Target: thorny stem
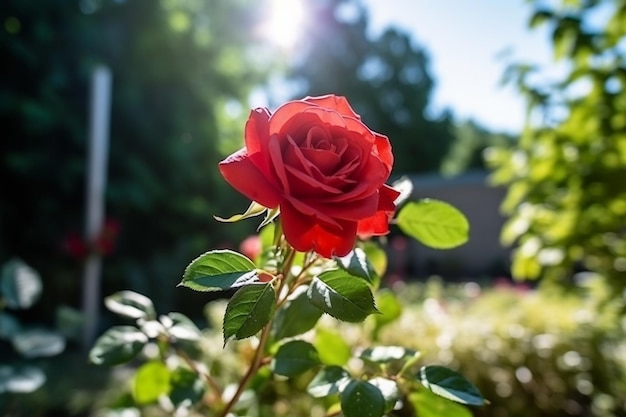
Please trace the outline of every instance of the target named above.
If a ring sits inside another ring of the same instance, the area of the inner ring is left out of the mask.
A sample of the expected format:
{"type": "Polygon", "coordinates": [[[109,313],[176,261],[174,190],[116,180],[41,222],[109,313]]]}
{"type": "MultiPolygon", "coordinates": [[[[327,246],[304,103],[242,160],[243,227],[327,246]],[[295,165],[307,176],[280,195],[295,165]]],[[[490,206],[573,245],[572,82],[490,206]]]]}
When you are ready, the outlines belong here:
{"type": "Polygon", "coordinates": [[[226,417],[237,402],[251,379],[255,375],[262,364],[263,354],[271,326],[271,320],[262,330],[257,348],[251,364],[248,370],[240,382],[237,390],[229,402],[219,415],[219,417],[226,417]]]}
{"type": "MultiPolygon", "coordinates": [[[[226,417],[237,402],[248,384],[261,367],[267,364],[268,360],[263,358],[263,354],[269,335],[272,324],[272,319],[262,328],[258,344],[252,361],[247,371],[241,380],[234,395],[219,415],[219,417],[226,417]]],[[[282,267],[282,273],[276,275],[280,278],[280,282],[276,290],[279,295],[286,282],[289,277],[295,256],[297,252],[289,246],[282,267]]],[[[306,266],[307,268],[311,266],[313,262],[309,262],[306,266]]],[[[277,309],[283,303],[277,302],[277,309]]],[[[300,277],[300,273],[296,279],[300,277]]]]}

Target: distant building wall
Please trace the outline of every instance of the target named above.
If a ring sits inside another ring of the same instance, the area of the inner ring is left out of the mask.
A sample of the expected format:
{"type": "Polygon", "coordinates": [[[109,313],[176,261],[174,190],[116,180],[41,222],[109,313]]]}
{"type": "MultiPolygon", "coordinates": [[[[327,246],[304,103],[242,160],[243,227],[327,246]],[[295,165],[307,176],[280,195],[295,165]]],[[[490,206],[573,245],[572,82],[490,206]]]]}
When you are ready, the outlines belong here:
{"type": "Polygon", "coordinates": [[[414,277],[423,277],[435,274],[448,278],[460,278],[490,276],[498,274],[507,274],[510,254],[510,249],[502,246],[500,242],[500,231],[506,219],[500,214],[499,208],[505,195],[506,189],[492,187],[487,184],[487,172],[472,172],[453,178],[447,178],[431,175],[411,175],[414,187],[411,199],[434,198],[451,204],[463,212],[470,222],[470,237],[467,243],[457,248],[448,250],[433,250],[411,239],[407,246],[406,261],[407,274],[414,277]]]}

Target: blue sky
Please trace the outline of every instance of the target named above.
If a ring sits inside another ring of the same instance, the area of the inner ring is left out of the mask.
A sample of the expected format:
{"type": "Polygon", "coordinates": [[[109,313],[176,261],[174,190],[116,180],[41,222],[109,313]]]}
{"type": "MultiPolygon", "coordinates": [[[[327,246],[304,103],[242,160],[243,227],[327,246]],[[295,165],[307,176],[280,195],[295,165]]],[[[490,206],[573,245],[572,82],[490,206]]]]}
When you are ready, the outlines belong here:
{"type": "Polygon", "coordinates": [[[362,0],[369,10],[370,26],[373,34],[379,33],[385,26],[393,25],[408,31],[417,43],[426,48],[430,55],[431,73],[436,79],[437,85],[434,92],[434,111],[448,106],[458,118],[471,118],[492,129],[513,132],[521,131],[524,121],[524,102],[511,86],[501,87],[500,80],[509,60],[531,62],[546,65],[552,61],[546,30],[527,30],[527,21],[533,7],[523,0],[362,0]],[[509,51],[508,58],[502,58],[502,51],[509,51]]]}

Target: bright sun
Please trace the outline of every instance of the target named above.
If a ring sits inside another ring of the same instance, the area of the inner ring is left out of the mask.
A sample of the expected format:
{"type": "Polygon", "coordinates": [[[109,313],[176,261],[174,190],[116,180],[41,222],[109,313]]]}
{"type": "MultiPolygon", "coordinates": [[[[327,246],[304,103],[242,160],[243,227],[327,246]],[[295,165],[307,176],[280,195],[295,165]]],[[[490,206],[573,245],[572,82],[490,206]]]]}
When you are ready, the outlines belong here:
{"type": "Polygon", "coordinates": [[[268,21],[263,25],[263,35],[267,37],[271,42],[283,48],[288,49],[294,47],[301,33],[305,18],[305,8],[302,0],[270,0],[270,9],[268,21]]]}

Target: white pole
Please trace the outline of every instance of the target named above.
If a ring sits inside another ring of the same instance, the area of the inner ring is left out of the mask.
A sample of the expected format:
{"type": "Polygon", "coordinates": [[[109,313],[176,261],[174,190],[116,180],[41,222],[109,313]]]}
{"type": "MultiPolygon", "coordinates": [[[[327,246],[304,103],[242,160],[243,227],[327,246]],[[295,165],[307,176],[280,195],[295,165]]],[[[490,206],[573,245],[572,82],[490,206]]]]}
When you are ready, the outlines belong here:
{"type": "MultiPolygon", "coordinates": [[[[104,66],[97,66],[94,71],[92,77],[89,122],[88,165],[86,197],[86,212],[85,235],[86,241],[90,246],[101,232],[104,220],[108,153],[110,104],[112,78],[110,70],[104,66]]],[[[83,347],[88,349],[94,341],[98,323],[100,304],[100,278],[102,263],[102,255],[92,250],[88,254],[84,267],[82,303],[85,320],[83,338],[83,347]]]]}

